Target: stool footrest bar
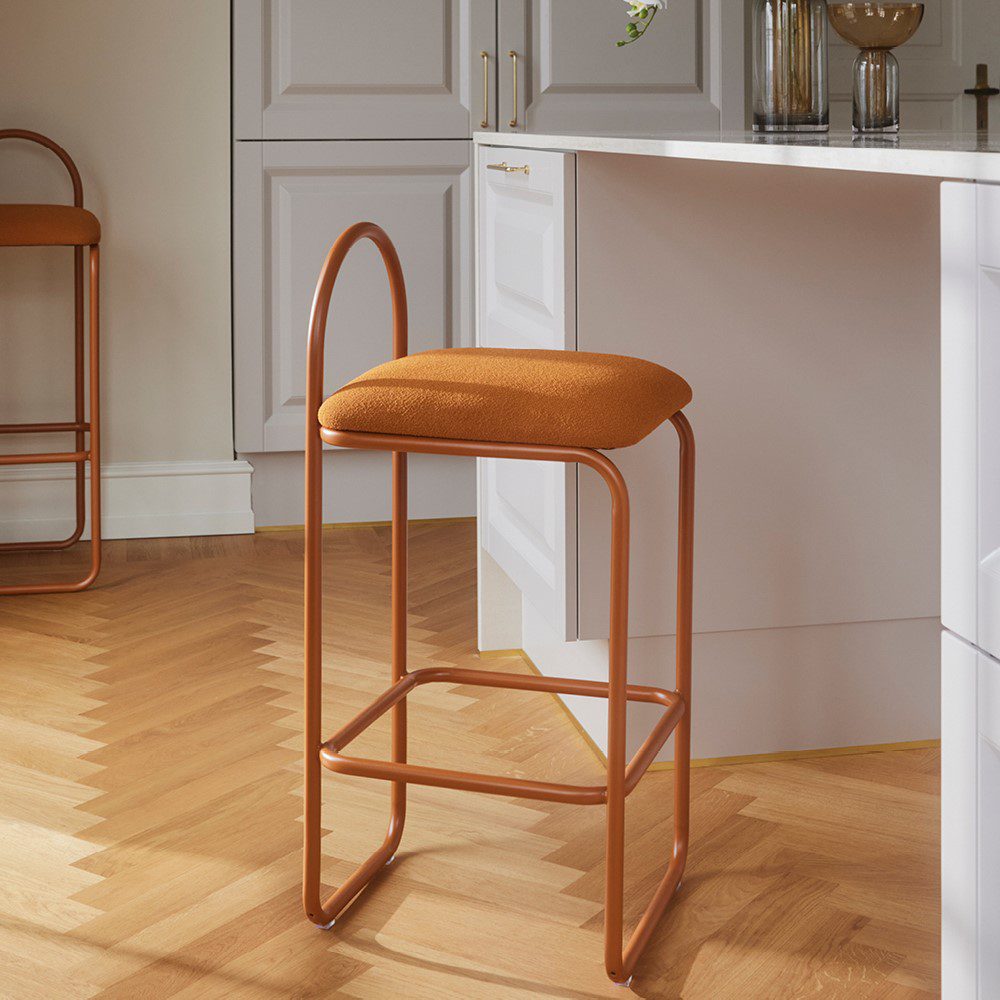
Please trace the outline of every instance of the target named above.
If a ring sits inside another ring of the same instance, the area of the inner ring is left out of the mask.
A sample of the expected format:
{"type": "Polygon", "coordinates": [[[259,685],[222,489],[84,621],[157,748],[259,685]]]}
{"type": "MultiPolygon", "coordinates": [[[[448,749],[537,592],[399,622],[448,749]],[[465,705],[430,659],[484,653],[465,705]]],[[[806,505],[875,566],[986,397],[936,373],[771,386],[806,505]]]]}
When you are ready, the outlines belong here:
{"type": "MultiPolygon", "coordinates": [[[[319,748],[321,763],[330,770],[343,774],[540,800],[585,805],[598,805],[607,802],[607,786],[580,786],[501,776],[461,772],[396,762],[346,756],[341,751],[417,686],[426,683],[446,683],[605,698],[609,696],[608,683],[455,668],[429,668],[409,673],[387,690],[319,748]]],[[[625,770],[625,795],[631,793],[685,713],[684,701],[676,693],[649,687],[630,685],[626,688],[628,701],[659,704],[666,710],[625,770]]]]}
{"type": "Polygon", "coordinates": [[[89,422],[60,422],[62,423],[8,424],[0,425],[0,434],[21,434],[36,433],[47,434],[77,432],[89,432],[90,428],[89,422]]]}
{"type": "Polygon", "coordinates": [[[0,455],[0,465],[61,464],[77,464],[90,460],[90,453],[85,451],[57,453],[43,453],[0,455]]]}

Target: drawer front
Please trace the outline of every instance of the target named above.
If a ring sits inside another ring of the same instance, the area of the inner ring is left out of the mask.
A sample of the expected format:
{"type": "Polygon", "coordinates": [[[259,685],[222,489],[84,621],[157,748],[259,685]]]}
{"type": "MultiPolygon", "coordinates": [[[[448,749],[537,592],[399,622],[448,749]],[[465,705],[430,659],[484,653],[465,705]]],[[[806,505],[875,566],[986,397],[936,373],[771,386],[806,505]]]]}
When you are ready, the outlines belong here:
{"type": "MultiPolygon", "coordinates": [[[[479,149],[478,174],[479,281],[478,285],[478,346],[529,349],[576,349],[574,167],[572,154],[484,147],[479,149]]],[[[576,639],[576,467],[557,463],[480,460],[480,526],[482,546],[552,626],[567,639],[576,639]]]]}
{"type": "Polygon", "coordinates": [[[976,188],[978,192],[979,215],[978,234],[977,238],[979,262],[984,267],[1000,268],[1000,185],[978,184],[976,188]]]}

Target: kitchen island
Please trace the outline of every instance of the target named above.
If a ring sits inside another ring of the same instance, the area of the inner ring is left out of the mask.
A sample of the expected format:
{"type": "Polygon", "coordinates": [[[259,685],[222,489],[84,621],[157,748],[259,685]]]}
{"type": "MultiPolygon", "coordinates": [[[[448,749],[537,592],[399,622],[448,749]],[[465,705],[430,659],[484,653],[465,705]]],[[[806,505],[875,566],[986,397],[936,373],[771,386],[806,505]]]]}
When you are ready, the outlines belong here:
{"type": "MultiPolygon", "coordinates": [[[[698,441],[693,743],[696,760],[921,744],[945,732],[945,911],[968,916],[945,925],[945,997],[975,997],[976,941],[1000,934],[997,898],[983,887],[1000,879],[1000,860],[981,846],[1000,843],[1000,778],[1000,343],[1000,143],[974,135],[904,134],[897,139],[759,137],[749,133],[588,136],[480,133],[477,177],[477,338],[482,346],[537,347],[636,354],[678,371],[693,385],[695,400],[688,410],[698,441]]],[[[520,648],[542,674],[606,678],[608,508],[598,483],[577,470],[484,461],[479,471],[481,649],[520,648]]],[[[663,685],[672,664],[675,471],[674,443],[665,431],[614,457],[629,484],[633,509],[629,675],[634,683],[663,685]]],[[[569,710],[599,750],[605,749],[603,704],[567,699],[569,710]]],[[[630,721],[633,748],[651,723],[640,711],[630,721]]],[[[1000,982],[983,957],[979,981],[1000,982]]]]}

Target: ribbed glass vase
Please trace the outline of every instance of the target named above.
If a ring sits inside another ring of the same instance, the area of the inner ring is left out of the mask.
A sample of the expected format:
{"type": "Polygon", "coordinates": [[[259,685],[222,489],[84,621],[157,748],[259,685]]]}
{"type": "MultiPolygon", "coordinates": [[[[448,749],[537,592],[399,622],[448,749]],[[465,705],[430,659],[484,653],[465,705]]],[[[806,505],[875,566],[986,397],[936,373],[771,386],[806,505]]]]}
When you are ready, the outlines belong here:
{"type": "Polygon", "coordinates": [[[825,132],[829,129],[827,0],[754,0],[753,17],[753,129],[762,132],[825,132]]]}

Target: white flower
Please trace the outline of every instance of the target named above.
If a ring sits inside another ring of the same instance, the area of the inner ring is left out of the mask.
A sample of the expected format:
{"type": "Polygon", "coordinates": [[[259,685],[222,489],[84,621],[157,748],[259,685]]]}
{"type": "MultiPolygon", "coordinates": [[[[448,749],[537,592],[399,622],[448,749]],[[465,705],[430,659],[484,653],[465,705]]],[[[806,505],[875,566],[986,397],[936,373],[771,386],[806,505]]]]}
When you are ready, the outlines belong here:
{"type": "Polygon", "coordinates": [[[633,17],[639,16],[643,11],[651,8],[664,9],[666,5],[666,0],[623,0],[629,7],[628,16],[633,17]]]}

